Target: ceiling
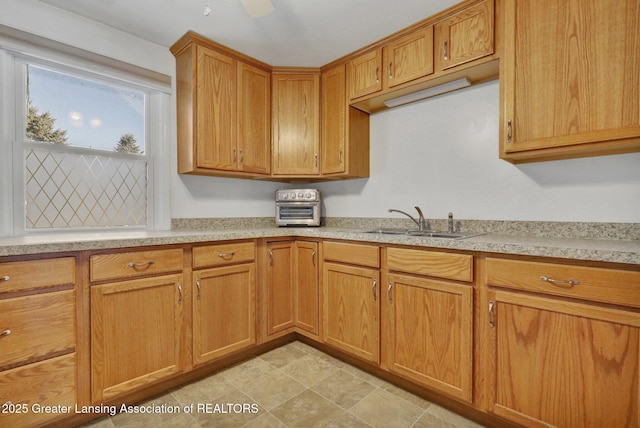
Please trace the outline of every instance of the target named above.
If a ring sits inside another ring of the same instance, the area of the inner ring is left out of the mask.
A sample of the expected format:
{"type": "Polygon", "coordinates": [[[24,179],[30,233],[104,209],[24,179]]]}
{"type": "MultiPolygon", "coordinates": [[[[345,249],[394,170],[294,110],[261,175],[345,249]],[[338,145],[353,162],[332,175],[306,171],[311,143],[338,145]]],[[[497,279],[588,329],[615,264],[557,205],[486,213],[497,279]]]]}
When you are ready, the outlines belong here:
{"type": "Polygon", "coordinates": [[[191,30],[224,45],[274,66],[295,66],[318,67],[376,41],[459,2],[459,0],[273,0],[275,12],[260,18],[249,18],[240,0],[39,0],[46,3],[99,22],[164,46],[169,47],[187,31],[191,30]],[[213,11],[207,16],[203,14],[207,2],[213,11]]]}

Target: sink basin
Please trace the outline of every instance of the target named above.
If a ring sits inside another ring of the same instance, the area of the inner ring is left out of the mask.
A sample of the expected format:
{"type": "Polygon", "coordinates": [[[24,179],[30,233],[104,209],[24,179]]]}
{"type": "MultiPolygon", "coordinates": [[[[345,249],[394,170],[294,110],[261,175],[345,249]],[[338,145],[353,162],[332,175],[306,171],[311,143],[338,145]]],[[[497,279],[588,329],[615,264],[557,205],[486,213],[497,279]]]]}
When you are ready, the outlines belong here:
{"type": "Polygon", "coordinates": [[[361,233],[379,234],[398,235],[421,236],[434,238],[457,239],[463,239],[481,235],[485,233],[464,234],[466,233],[452,233],[441,231],[409,229],[393,228],[379,228],[376,229],[361,231],[361,233]]]}
{"type": "Polygon", "coordinates": [[[436,231],[422,231],[419,230],[415,231],[409,231],[407,235],[416,236],[421,236],[439,238],[457,239],[461,239],[470,236],[465,234],[459,233],[440,232],[436,231]]]}
{"type": "Polygon", "coordinates": [[[367,230],[361,232],[364,233],[381,234],[385,234],[400,235],[406,234],[410,231],[408,229],[400,228],[377,228],[379,229],[367,230]]]}

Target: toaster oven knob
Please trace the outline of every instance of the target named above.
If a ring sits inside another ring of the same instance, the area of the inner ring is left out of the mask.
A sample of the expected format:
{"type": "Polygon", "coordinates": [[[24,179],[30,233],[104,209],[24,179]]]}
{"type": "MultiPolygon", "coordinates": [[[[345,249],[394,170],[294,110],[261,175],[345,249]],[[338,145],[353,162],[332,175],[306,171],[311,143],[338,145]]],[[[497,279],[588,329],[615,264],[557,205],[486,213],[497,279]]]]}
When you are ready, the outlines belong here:
{"type": "Polygon", "coordinates": [[[305,198],[309,199],[311,198],[311,194],[312,193],[308,192],[305,194],[305,198]]]}
{"type": "Polygon", "coordinates": [[[302,199],[304,196],[304,194],[302,193],[298,193],[298,198],[302,199]]]}

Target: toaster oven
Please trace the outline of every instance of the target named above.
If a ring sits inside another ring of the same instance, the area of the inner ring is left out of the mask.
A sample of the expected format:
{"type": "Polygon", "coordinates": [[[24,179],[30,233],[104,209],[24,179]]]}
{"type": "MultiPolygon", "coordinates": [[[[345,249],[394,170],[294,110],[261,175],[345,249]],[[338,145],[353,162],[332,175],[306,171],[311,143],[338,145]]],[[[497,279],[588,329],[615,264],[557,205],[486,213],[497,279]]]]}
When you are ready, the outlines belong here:
{"type": "Polygon", "coordinates": [[[280,189],[276,191],[275,203],[276,207],[276,224],[279,226],[320,226],[321,214],[321,207],[320,192],[315,189],[280,189]]]}

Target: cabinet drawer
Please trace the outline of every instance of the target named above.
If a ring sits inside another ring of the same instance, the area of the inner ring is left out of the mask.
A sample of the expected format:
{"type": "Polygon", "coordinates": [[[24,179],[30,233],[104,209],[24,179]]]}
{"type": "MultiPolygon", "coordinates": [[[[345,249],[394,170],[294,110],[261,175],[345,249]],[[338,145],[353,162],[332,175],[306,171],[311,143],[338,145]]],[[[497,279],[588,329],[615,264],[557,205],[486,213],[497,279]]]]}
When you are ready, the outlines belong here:
{"type": "Polygon", "coordinates": [[[60,291],[0,300],[0,334],[6,333],[0,337],[0,367],[44,357],[56,353],[73,351],[75,347],[75,290],[70,290],[60,291]]]}
{"type": "Polygon", "coordinates": [[[232,243],[211,245],[193,248],[193,268],[213,267],[254,261],[255,257],[255,242],[244,242],[242,243],[232,243]]]}
{"type": "Polygon", "coordinates": [[[73,413],[76,400],[76,354],[73,353],[17,368],[0,372],[0,391],[2,391],[0,405],[9,402],[20,406],[21,413],[0,413],[0,426],[7,427],[18,427],[37,426],[63,415],[45,411],[44,406],[52,406],[67,414],[73,413]],[[41,410],[40,414],[34,411],[31,405],[38,405],[41,410]],[[25,414],[24,410],[28,410],[25,414]]]}
{"type": "Polygon", "coordinates": [[[469,255],[420,250],[395,248],[388,248],[387,253],[388,270],[421,275],[425,275],[455,280],[465,281],[469,282],[473,281],[473,256],[469,255]]]}
{"type": "Polygon", "coordinates": [[[326,241],[323,245],[324,257],[325,260],[349,264],[379,268],[380,266],[379,248],[377,246],[339,242],[326,241]]]}
{"type": "Polygon", "coordinates": [[[181,271],[183,267],[183,253],[182,249],[165,249],[161,250],[140,251],[95,255],[91,256],[90,261],[90,277],[91,281],[98,281],[136,277],[177,271],[181,271]]]}
{"type": "Polygon", "coordinates": [[[66,285],[73,285],[75,282],[75,257],[65,257],[63,258],[24,261],[0,263],[0,293],[9,292],[14,292],[66,285]]]}
{"type": "Polygon", "coordinates": [[[640,272],[601,268],[574,266],[552,263],[526,261],[491,258],[487,258],[488,284],[508,288],[577,298],[607,303],[619,304],[629,306],[640,307],[640,272]]]}

